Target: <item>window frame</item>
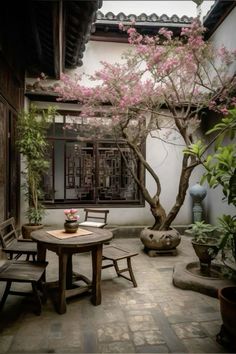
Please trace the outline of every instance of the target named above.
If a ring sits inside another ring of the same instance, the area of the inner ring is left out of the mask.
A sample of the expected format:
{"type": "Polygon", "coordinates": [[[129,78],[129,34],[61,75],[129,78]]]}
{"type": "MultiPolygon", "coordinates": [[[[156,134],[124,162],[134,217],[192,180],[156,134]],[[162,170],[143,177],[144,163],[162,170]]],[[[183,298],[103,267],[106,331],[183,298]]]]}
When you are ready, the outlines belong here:
{"type": "MultiPolygon", "coordinates": [[[[74,206],[81,207],[81,208],[86,207],[92,206],[111,207],[143,207],[145,204],[144,199],[141,192],[137,185],[138,200],[111,200],[107,201],[98,199],[96,194],[92,202],[88,202],[74,199],[72,200],[65,199],[66,193],[66,180],[65,182],[66,174],[66,166],[64,166],[64,200],[59,201],[54,198],[52,200],[44,200],[43,202],[44,206],[48,209],[53,208],[57,209],[74,206]]],[[[99,158],[98,156],[99,144],[105,143],[116,144],[115,139],[90,139],[84,138],[78,139],[74,136],[70,136],[66,134],[66,130],[63,130],[63,134],[60,136],[56,136],[56,123],[54,117],[52,130],[50,134],[46,138],[48,142],[52,142],[52,150],[54,155],[55,141],[64,141],[64,145],[68,142],[74,143],[78,143],[83,141],[92,142],[95,155],[95,163],[97,166],[99,158]]],[[[63,117],[63,125],[65,124],[65,120],[67,115],[78,116],[79,111],[63,110],[57,110],[57,114],[63,117]]],[[[54,196],[55,198],[55,154],[52,159],[52,187],[54,190],[54,196]]],[[[97,167],[95,169],[95,180],[99,179],[99,172],[97,167]]],[[[139,173],[142,173],[142,177],[145,183],[145,174],[143,170],[143,173],[140,165],[139,168],[139,173]]],[[[146,148],[144,143],[143,150],[144,156],[146,153],[146,148]]],[[[95,182],[95,189],[96,191],[99,187],[97,182],[95,182]]],[[[66,148],[64,146],[64,161],[65,161],[66,148]]],[[[121,139],[119,143],[123,143],[121,139]]]]}

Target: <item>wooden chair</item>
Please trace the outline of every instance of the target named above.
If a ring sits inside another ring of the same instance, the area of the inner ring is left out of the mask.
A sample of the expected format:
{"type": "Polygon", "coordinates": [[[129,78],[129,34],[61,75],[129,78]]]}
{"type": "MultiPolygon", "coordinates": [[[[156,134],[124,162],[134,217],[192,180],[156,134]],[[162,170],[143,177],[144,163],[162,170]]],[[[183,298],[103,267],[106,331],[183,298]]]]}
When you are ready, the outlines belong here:
{"type": "Polygon", "coordinates": [[[36,242],[30,241],[32,240],[20,239],[18,236],[16,231],[15,226],[14,218],[12,216],[11,218],[5,221],[0,224],[0,239],[3,251],[8,254],[10,259],[17,259],[23,255],[26,255],[26,259],[29,260],[30,256],[32,256],[34,261],[37,254],[37,246],[36,242]]]}
{"type": "Polygon", "coordinates": [[[85,213],[85,221],[81,223],[80,222],[80,226],[88,226],[102,228],[107,225],[107,215],[109,212],[109,210],[99,209],[91,209],[86,208],[84,209],[85,213]],[[98,220],[100,221],[97,221],[98,220]]]}
{"type": "Polygon", "coordinates": [[[48,262],[34,262],[30,261],[8,260],[2,260],[0,263],[0,281],[6,282],[6,285],[0,305],[0,309],[1,311],[9,294],[10,295],[18,295],[23,296],[32,295],[32,293],[21,291],[17,291],[11,290],[11,286],[13,282],[20,283],[31,283],[34,297],[36,301],[37,306],[35,312],[39,316],[41,313],[42,303],[40,291],[42,291],[42,300],[46,299],[46,296],[44,288],[43,279],[46,268],[48,262]]]}
{"type": "Polygon", "coordinates": [[[134,287],[137,287],[137,283],[133,272],[131,262],[131,258],[139,254],[137,253],[128,251],[116,246],[111,245],[103,248],[103,261],[111,261],[112,263],[102,265],[102,269],[103,269],[115,266],[114,267],[118,276],[120,276],[132,282],[134,287]],[[127,263],[127,267],[122,269],[119,268],[118,261],[126,259],[127,263]],[[128,272],[129,276],[127,276],[122,273],[127,272],[128,272]]]}
{"type": "MultiPolygon", "coordinates": [[[[115,266],[114,267],[118,276],[120,276],[132,282],[134,287],[137,287],[137,285],[132,268],[131,262],[131,258],[139,253],[132,252],[110,245],[103,248],[103,261],[110,261],[113,263],[105,264],[101,267],[103,269],[115,266]],[[119,269],[118,261],[126,259],[127,263],[127,268],[119,269]],[[128,272],[129,276],[124,275],[123,272],[128,272]]],[[[103,228],[107,223],[107,215],[109,212],[109,210],[95,209],[85,208],[85,221],[79,224],[82,226],[89,226],[103,228]],[[97,220],[102,220],[102,222],[97,222],[97,220]]]]}

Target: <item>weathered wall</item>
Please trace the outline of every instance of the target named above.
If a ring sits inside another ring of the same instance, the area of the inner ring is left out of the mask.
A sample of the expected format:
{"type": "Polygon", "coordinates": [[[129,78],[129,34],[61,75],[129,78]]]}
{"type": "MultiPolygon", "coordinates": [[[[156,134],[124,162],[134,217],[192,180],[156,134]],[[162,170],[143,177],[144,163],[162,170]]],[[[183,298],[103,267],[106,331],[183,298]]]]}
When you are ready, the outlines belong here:
{"type": "MultiPolygon", "coordinates": [[[[212,35],[210,39],[215,47],[219,47],[223,45],[227,48],[231,50],[236,50],[235,34],[236,32],[236,9],[235,7],[221,25],[217,28],[216,32],[212,35]]],[[[209,219],[210,222],[215,223],[218,216],[225,214],[235,214],[235,208],[232,206],[229,207],[226,202],[222,202],[222,196],[223,196],[221,187],[215,189],[208,189],[207,207],[209,219]]],[[[236,61],[235,64],[231,66],[230,71],[230,75],[235,74],[236,70],[236,61]]],[[[226,144],[229,142],[227,141],[224,143],[226,144]]],[[[236,143],[236,141],[233,142],[236,143]]]]}

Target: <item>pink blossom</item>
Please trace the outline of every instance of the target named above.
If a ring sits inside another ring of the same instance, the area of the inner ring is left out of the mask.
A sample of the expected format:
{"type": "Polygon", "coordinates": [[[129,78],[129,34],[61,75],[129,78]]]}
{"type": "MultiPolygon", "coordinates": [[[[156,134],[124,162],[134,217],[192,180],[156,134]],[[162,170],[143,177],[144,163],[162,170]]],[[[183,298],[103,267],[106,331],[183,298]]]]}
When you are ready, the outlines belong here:
{"type": "Polygon", "coordinates": [[[220,112],[224,115],[228,115],[228,113],[229,113],[227,108],[225,107],[221,108],[220,107],[220,112]]]}
{"type": "Polygon", "coordinates": [[[65,212],[64,213],[66,216],[67,220],[78,220],[79,218],[79,216],[78,215],[74,215],[79,211],[76,209],[67,209],[63,211],[65,212]]]}
{"type": "Polygon", "coordinates": [[[171,40],[172,36],[173,36],[173,32],[168,30],[164,28],[162,28],[157,32],[162,35],[169,40],[171,40]]]}
{"type": "Polygon", "coordinates": [[[128,29],[127,32],[129,35],[133,35],[132,34],[136,33],[136,29],[131,27],[131,28],[128,29]]]}
{"type": "Polygon", "coordinates": [[[124,27],[123,23],[119,23],[118,25],[120,30],[123,30],[124,28],[124,27]]]}
{"type": "MultiPolygon", "coordinates": [[[[79,130],[78,116],[84,123],[87,117],[87,126],[91,128],[91,136],[102,136],[102,132],[114,133],[121,132],[124,126],[131,130],[130,137],[135,136],[134,132],[140,124],[144,122],[146,113],[158,109],[165,104],[176,105],[181,108],[183,104],[187,113],[187,106],[197,106],[199,111],[204,108],[208,107],[213,110],[227,114],[229,106],[236,104],[236,99],[230,99],[230,91],[235,85],[231,78],[228,69],[229,65],[236,54],[222,47],[219,52],[203,39],[203,35],[205,30],[198,20],[194,20],[190,26],[182,29],[181,35],[185,38],[177,38],[172,36],[172,32],[162,28],[157,36],[143,36],[133,27],[124,29],[123,23],[119,28],[126,31],[132,48],[124,57],[123,63],[113,63],[101,62],[100,68],[89,78],[97,85],[93,87],[86,87],[82,85],[79,74],[73,78],[62,74],[60,86],[54,89],[60,96],[60,100],[72,100],[82,103],[82,109],[75,121],[66,125],[65,129],[79,130]],[[104,102],[109,111],[102,110],[103,117],[97,115],[99,108],[104,102]],[[136,129],[130,123],[127,117],[131,117],[136,124],[136,129]],[[229,88],[225,89],[229,82],[229,88]]],[[[190,118],[186,117],[186,125],[190,118]]]]}

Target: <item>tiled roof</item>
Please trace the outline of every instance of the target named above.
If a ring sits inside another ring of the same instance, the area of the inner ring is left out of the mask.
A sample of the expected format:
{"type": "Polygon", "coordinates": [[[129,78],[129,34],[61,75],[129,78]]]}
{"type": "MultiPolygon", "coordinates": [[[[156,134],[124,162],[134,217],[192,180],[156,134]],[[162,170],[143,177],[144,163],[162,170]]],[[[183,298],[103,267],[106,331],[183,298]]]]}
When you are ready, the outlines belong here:
{"type": "Polygon", "coordinates": [[[122,12],[121,12],[117,15],[111,12],[104,14],[100,11],[98,11],[96,17],[96,23],[100,23],[105,22],[107,23],[112,22],[128,22],[135,21],[136,24],[143,23],[150,23],[154,24],[159,23],[174,23],[187,24],[191,23],[192,19],[192,17],[183,16],[181,17],[176,16],[178,15],[173,15],[170,17],[165,14],[163,14],[160,16],[154,13],[150,15],[143,13],[139,15],[136,15],[132,14],[126,15],[122,12]]]}
{"type": "Polygon", "coordinates": [[[170,17],[165,14],[160,15],[160,16],[154,13],[147,15],[146,13],[142,13],[139,15],[131,14],[127,15],[122,12],[116,15],[111,12],[104,14],[99,10],[96,14],[96,20],[92,28],[91,40],[101,41],[122,42],[127,42],[128,38],[127,34],[120,30],[118,24],[122,22],[122,23],[126,25],[130,24],[135,23],[135,27],[139,30],[140,33],[148,35],[155,35],[160,28],[165,27],[170,28],[173,32],[174,36],[178,36],[181,32],[181,28],[190,26],[193,18],[186,16],[181,16],[173,15],[170,17]]]}

